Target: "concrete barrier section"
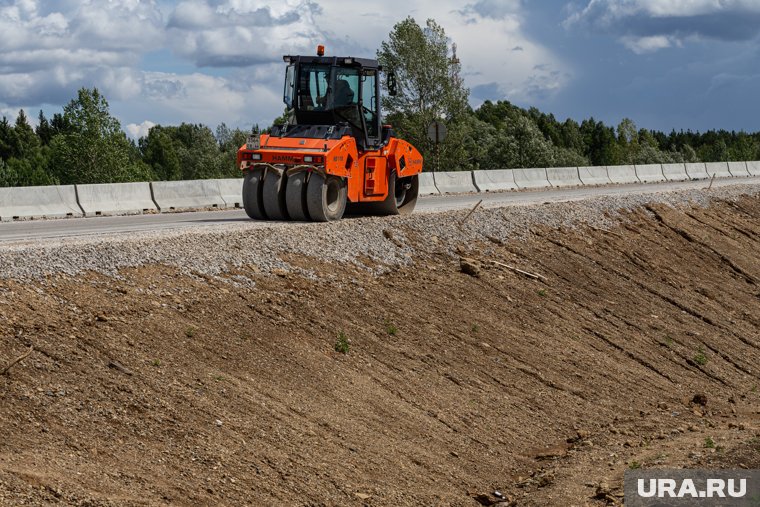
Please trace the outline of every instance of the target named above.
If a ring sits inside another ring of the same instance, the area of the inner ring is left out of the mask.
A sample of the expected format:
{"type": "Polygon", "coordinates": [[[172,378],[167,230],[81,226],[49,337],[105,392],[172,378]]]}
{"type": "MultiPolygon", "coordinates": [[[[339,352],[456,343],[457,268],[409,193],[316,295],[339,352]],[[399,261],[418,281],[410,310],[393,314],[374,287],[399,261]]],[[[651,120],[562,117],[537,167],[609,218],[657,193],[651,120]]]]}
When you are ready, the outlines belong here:
{"type": "Polygon", "coordinates": [[[530,188],[550,188],[551,184],[548,179],[546,168],[529,168],[527,169],[512,169],[516,186],[521,189],[530,188]]]}
{"type": "Polygon", "coordinates": [[[681,163],[674,163],[670,164],[662,164],[662,171],[665,178],[669,181],[685,181],[690,179],[686,171],[685,164],[681,163]]]}
{"type": "Polygon", "coordinates": [[[437,172],[433,173],[436,188],[442,193],[455,193],[478,192],[478,188],[474,185],[472,171],[452,171],[448,172],[437,172]]]}
{"type": "Polygon", "coordinates": [[[157,206],[152,200],[149,182],[135,182],[133,183],[98,184],[76,185],[79,204],[84,212],[85,216],[97,216],[139,214],[146,212],[157,212],[157,206]]]}
{"type": "Polygon", "coordinates": [[[747,164],[748,173],[752,176],[760,176],[760,161],[749,161],[745,164],[747,164]]]}
{"type": "Polygon", "coordinates": [[[606,166],[588,166],[586,167],[579,167],[578,170],[580,179],[584,185],[603,185],[611,183],[606,166]]]}
{"type": "Polygon", "coordinates": [[[223,208],[227,205],[222,198],[218,183],[214,180],[191,180],[187,181],[172,181],[152,182],[151,186],[154,200],[161,212],[207,208],[223,208]]]}
{"type": "Polygon", "coordinates": [[[243,178],[232,178],[230,179],[219,179],[215,180],[219,186],[219,192],[227,208],[243,208],[242,195],[243,178]]]}
{"type": "Polygon", "coordinates": [[[746,162],[728,162],[729,170],[732,176],[737,177],[746,177],[750,175],[748,171],[746,162]]]}
{"type": "Polygon", "coordinates": [[[433,173],[428,172],[424,172],[419,174],[419,195],[436,195],[440,193],[435,185],[433,173]]]}
{"type": "Polygon", "coordinates": [[[607,166],[608,177],[612,183],[621,184],[638,183],[640,182],[636,174],[635,167],[632,165],[624,165],[620,166],[607,166]]]}
{"type": "Polygon", "coordinates": [[[732,176],[728,168],[728,162],[710,162],[705,164],[707,172],[710,178],[714,177],[730,177],[732,176]]]}
{"type": "Polygon", "coordinates": [[[60,186],[20,187],[0,188],[0,220],[9,221],[18,218],[44,218],[69,217],[82,217],[83,213],[77,202],[75,185],[60,186]]]}
{"type": "Polygon", "coordinates": [[[661,164],[647,164],[645,165],[635,165],[635,168],[637,176],[641,182],[657,182],[666,181],[661,164]]]}
{"type": "Polygon", "coordinates": [[[566,187],[579,186],[583,184],[579,176],[578,168],[574,167],[562,167],[558,168],[546,168],[548,182],[554,187],[566,187]]]}
{"type": "Polygon", "coordinates": [[[472,171],[476,185],[481,192],[488,192],[512,190],[519,189],[515,182],[513,169],[495,169],[493,170],[482,170],[472,171]]]}
{"type": "Polygon", "coordinates": [[[710,177],[707,173],[706,168],[704,163],[686,163],[685,167],[687,174],[691,180],[707,179],[710,177]]]}

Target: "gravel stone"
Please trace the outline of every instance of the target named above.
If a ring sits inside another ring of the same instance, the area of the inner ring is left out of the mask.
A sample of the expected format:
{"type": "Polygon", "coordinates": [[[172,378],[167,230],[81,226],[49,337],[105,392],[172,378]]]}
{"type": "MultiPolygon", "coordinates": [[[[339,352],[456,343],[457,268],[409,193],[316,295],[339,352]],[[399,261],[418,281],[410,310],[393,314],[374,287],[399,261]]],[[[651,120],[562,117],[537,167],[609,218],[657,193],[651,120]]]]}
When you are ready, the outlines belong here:
{"type": "MultiPolygon", "coordinates": [[[[204,227],[49,239],[0,244],[0,278],[23,280],[65,275],[70,276],[89,271],[117,276],[120,269],[160,264],[176,267],[189,274],[220,275],[235,267],[254,266],[262,273],[283,270],[311,277],[310,269],[288,265],[280,256],[293,255],[336,263],[352,263],[380,274],[396,267],[413,264],[418,250],[434,253],[445,253],[455,258],[457,246],[499,241],[506,242],[527,237],[537,228],[575,228],[582,226],[606,229],[625,219],[625,214],[646,204],[657,203],[675,207],[706,206],[714,199],[734,201],[743,196],[760,194],[760,184],[746,184],[714,188],[709,191],[698,189],[655,194],[634,194],[597,197],[581,200],[530,205],[507,205],[480,208],[460,225],[469,210],[416,213],[410,216],[349,218],[333,223],[266,223],[242,222],[219,229],[204,227]],[[370,268],[360,259],[370,259],[377,264],[370,268]]],[[[254,281],[234,277],[229,282],[252,286],[254,281]]]]}

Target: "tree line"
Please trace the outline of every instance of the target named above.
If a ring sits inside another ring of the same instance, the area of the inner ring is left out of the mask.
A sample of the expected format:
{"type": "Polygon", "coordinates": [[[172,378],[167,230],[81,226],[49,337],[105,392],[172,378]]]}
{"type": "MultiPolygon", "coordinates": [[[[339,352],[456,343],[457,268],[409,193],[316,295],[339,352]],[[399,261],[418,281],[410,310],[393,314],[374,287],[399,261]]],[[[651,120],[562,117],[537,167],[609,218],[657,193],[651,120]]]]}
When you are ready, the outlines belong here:
{"type": "MultiPolygon", "coordinates": [[[[397,76],[397,95],[382,97],[386,123],[391,123],[399,136],[419,148],[426,160],[426,170],[432,170],[438,161],[440,170],[469,170],[484,169],[756,160],[760,159],[760,134],[721,130],[665,132],[638,128],[631,119],[624,119],[615,127],[593,119],[561,121],[535,108],[524,109],[505,100],[489,101],[474,109],[468,104],[469,91],[464,85],[455,46],[433,19],[420,26],[410,17],[396,24],[377,52],[378,61],[397,76]],[[438,147],[426,135],[431,122],[443,121],[449,134],[438,147]]],[[[213,132],[207,125],[182,123],[178,126],[155,126],[136,142],[127,137],[117,119],[110,114],[107,99],[96,89],[81,88],[76,97],[49,121],[41,110],[34,129],[22,109],[12,125],[4,116],[0,122],[0,186],[24,186],[239,177],[240,171],[235,167],[236,153],[250,132],[228,128],[223,122],[213,132]]],[[[275,119],[275,123],[284,122],[287,114],[275,119]]]]}
{"type": "Polygon", "coordinates": [[[4,116],[0,122],[0,187],[62,184],[110,183],[140,181],[177,180],[238,177],[241,173],[235,166],[236,150],[244,143],[248,133],[237,129],[230,129],[223,122],[214,132],[206,125],[184,123],[178,126],[153,126],[147,135],[136,142],[127,137],[117,119],[110,114],[107,99],[96,89],[81,88],[74,99],[50,120],[40,111],[36,127],[32,127],[25,113],[22,109],[12,125],[4,116]]]}

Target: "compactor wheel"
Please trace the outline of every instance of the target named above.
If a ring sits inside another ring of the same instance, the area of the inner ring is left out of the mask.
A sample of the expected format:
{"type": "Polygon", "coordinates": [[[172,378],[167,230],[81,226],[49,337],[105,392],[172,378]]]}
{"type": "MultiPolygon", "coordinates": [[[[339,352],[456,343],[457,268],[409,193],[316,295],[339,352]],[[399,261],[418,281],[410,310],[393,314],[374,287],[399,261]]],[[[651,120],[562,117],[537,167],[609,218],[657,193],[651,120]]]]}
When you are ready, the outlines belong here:
{"type": "Polygon", "coordinates": [[[389,193],[385,200],[378,202],[373,202],[353,203],[349,205],[349,213],[359,215],[404,215],[411,214],[416,204],[419,191],[419,183],[417,175],[398,179],[394,171],[389,178],[389,193]]]}
{"type": "Polygon", "coordinates": [[[264,210],[267,217],[271,220],[288,220],[288,215],[285,196],[287,175],[286,177],[284,170],[268,169],[265,177],[262,192],[264,210]]]}
{"type": "Polygon", "coordinates": [[[394,172],[388,186],[394,189],[394,203],[397,214],[406,215],[412,213],[416,205],[419,192],[419,180],[418,175],[397,179],[394,172]]]}
{"type": "Polygon", "coordinates": [[[245,173],[243,185],[242,198],[245,211],[250,218],[257,220],[266,220],[266,216],[264,210],[262,196],[264,171],[260,168],[254,168],[249,170],[245,173]]]}
{"type": "Polygon", "coordinates": [[[311,220],[308,214],[307,199],[306,201],[308,176],[310,174],[306,171],[302,171],[288,176],[286,186],[286,206],[288,214],[292,220],[303,221],[311,220]]]}
{"type": "Polygon", "coordinates": [[[308,213],[313,221],[323,222],[339,220],[343,215],[345,211],[347,200],[347,185],[344,179],[334,176],[329,175],[325,176],[317,172],[313,172],[309,179],[306,192],[306,200],[308,213]]]}

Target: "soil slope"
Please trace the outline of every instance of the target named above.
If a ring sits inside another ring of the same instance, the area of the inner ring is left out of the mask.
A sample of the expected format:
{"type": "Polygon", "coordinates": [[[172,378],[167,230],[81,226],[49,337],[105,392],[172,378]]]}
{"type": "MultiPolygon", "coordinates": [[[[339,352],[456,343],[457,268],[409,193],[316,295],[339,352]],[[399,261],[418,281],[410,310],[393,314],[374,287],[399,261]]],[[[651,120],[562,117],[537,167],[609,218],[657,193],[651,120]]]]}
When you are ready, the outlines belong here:
{"type": "Polygon", "coordinates": [[[380,275],[353,265],[282,255],[292,269],[264,275],[252,264],[219,276],[192,275],[161,265],[122,270],[117,278],[93,273],[76,276],[53,275],[39,282],[0,281],[0,369],[33,346],[33,353],[0,377],[0,505],[268,505],[473,506],[496,501],[493,491],[504,493],[504,505],[603,505],[620,503],[623,472],[630,467],[760,467],[760,200],[757,196],[680,209],[654,204],[629,213],[614,227],[536,228],[524,239],[460,245],[463,261],[418,232],[385,239],[413,252],[414,265],[395,267],[380,275]],[[503,265],[516,267],[540,278],[527,277],[503,265]]]}

